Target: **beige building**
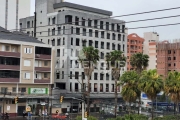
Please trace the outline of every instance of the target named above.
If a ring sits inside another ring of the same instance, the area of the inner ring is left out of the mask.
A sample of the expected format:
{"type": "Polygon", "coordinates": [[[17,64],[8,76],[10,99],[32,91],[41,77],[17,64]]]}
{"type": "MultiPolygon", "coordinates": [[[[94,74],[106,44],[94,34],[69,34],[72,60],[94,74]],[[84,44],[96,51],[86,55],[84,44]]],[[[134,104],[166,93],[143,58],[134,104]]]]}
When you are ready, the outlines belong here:
{"type": "Polygon", "coordinates": [[[156,42],[160,41],[159,40],[159,34],[156,32],[147,32],[145,33],[144,34],[144,42],[143,49],[143,53],[149,55],[149,65],[147,69],[149,70],[150,69],[156,69],[157,65],[157,61],[156,63],[157,59],[156,46],[156,42]]]}
{"type": "Polygon", "coordinates": [[[31,106],[31,111],[35,114],[39,114],[39,111],[45,111],[49,112],[49,94],[51,93],[51,89],[53,82],[53,74],[52,76],[53,71],[52,67],[54,67],[52,63],[53,55],[53,50],[50,45],[47,45],[23,33],[17,32],[10,32],[0,26],[0,84],[0,88],[1,92],[0,97],[1,98],[0,105],[0,113],[7,112],[12,116],[15,115],[22,115],[23,111],[27,106],[31,106]],[[15,97],[18,97],[18,102],[19,103],[15,104],[15,97]]]}

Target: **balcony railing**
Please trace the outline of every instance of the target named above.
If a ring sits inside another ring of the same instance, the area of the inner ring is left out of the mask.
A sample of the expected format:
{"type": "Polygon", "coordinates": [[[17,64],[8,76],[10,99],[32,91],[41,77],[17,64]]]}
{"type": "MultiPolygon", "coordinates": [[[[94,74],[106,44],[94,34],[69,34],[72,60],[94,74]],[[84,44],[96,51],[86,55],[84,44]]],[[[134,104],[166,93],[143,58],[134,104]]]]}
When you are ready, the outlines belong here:
{"type": "Polygon", "coordinates": [[[51,60],[51,55],[46,55],[40,54],[36,54],[35,57],[37,59],[50,60],[51,60]]]}
{"type": "Polygon", "coordinates": [[[18,52],[12,52],[0,51],[0,56],[11,57],[21,58],[20,57],[20,53],[18,52]]]}
{"type": "Polygon", "coordinates": [[[51,68],[45,67],[35,67],[35,71],[44,72],[50,72],[51,70],[51,68]]]}
{"type": "Polygon", "coordinates": [[[36,79],[35,78],[34,83],[50,83],[50,79],[36,79]]]}
{"type": "Polygon", "coordinates": [[[15,83],[19,82],[19,78],[0,78],[0,82],[7,83],[15,83]]]}
{"type": "Polygon", "coordinates": [[[20,65],[4,65],[0,64],[0,70],[12,70],[19,71],[20,69],[20,65]]]}

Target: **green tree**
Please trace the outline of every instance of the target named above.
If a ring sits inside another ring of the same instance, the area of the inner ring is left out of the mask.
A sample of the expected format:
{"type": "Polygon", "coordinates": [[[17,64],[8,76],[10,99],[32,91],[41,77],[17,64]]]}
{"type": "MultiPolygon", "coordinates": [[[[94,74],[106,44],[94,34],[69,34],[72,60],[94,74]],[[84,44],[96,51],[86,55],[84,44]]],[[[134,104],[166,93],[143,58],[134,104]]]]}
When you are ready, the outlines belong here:
{"type": "Polygon", "coordinates": [[[111,68],[111,73],[113,77],[115,80],[115,118],[117,114],[117,96],[118,98],[117,89],[117,80],[119,80],[121,67],[124,67],[125,66],[126,58],[123,54],[123,52],[121,51],[115,50],[111,52],[109,52],[111,53],[106,55],[106,59],[108,67],[109,68],[111,68]]]}
{"type": "MultiPolygon", "coordinates": [[[[145,93],[150,100],[152,100],[152,103],[156,98],[158,93],[159,93],[163,90],[164,86],[163,81],[160,75],[157,74],[157,70],[155,68],[154,70],[150,70],[146,71],[146,70],[142,72],[142,77],[141,75],[140,81],[138,85],[139,89],[145,93]]],[[[152,104],[152,120],[154,116],[153,115],[154,109],[152,104]]]]}
{"type": "Polygon", "coordinates": [[[87,82],[88,80],[87,87],[87,111],[89,115],[90,111],[90,78],[92,74],[93,70],[94,72],[94,67],[99,59],[99,53],[98,49],[94,49],[94,47],[90,46],[89,47],[85,47],[82,49],[82,53],[80,53],[79,57],[79,61],[81,62],[84,69],[84,72],[87,77],[87,82]]]}
{"type": "Polygon", "coordinates": [[[128,71],[124,73],[120,78],[120,84],[122,85],[122,89],[121,94],[124,100],[130,104],[130,106],[132,102],[136,102],[137,98],[140,96],[141,92],[138,88],[137,85],[138,87],[139,76],[136,71],[128,71]]]}
{"type": "Polygon", "coordinates": [[[169,73],[166,79],[165,80],[165,85],[164,89],[165,93],[169,96],[172,101],[176,103],[176,112],[179,113],[179,108],[178,104],[180,101],[180,72],[175,71],[173,72],[169,72],[169,73]]]}
{"type": "MultiPolygon", "coordinates": [[[[142,71],[146,69],[148,67],[149,57],[148,55],[141,53],[136,53],[132,55],[130,59],[130,63],[131,65],[134,69],[135,70],[136,70],[139,75],[140,75],[142,71]]],[[[138,99],[139,99],[138,110],[138,115],[141,107],[141,94],[139,94],[138,99]]]]}

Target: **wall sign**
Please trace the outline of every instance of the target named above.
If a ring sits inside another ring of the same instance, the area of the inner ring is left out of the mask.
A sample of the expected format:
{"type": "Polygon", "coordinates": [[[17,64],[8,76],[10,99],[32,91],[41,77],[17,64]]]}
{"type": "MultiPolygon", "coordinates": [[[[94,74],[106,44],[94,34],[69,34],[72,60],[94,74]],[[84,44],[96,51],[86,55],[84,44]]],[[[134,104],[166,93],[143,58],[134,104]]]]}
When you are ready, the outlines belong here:
{"type": "Polygon", "coordinates": [[[28,90],[28,94],[48,94],[48,88],[29,88],[28,90]]]}

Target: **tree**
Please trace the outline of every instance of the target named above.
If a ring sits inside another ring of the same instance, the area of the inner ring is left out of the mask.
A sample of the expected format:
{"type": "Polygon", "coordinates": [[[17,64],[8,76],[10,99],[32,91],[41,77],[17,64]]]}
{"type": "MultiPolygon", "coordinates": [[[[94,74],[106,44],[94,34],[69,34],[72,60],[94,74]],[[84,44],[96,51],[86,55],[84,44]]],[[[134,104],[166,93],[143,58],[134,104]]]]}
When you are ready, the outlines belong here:
{"type": "Polygon", "coordinates": [[[121,94],[124,100],[130,104],[133,102],[136,102],[137,98],[140,96],[141,92],[138,88],[137,85],[138,87],[139,76],[136,71],[128,71],[124,73],[120,78],[121,82],[120,80],[120,83],[122,86],[123,84],[121,94]]]}
{"type": "Polygon", "coordinates": [[[94,70],[94,66],[97,62],[99,59],[99,53],[98,49],[94,49],[94,47],[90,46],[88,47],[84,47],[82,50],[82,52],[80,56],[79,57],[79,61],[81,62],[84,69],[84,73],[87,77],[87,82],[88,80],[87,87],[87,110],[89,116],[90,110],[90,78],[92,74],[92,73],[94,70]]]}
{"type": "MultiPolygon", "coordinates": [[[[131,65],[134,69],[135,70],[136,70],[139,75],[140,75],[142,71],[146,69],[148,67],[149,57],[148,55],[141,53],[135,53],[137,54],[133,54],[130,59],[130,63],[131,65]]],[[[139,101],[138,110],[138,115],[141,107],[141,92],[138,97],[139,101]]]]}
{"type": "Polygon", "coordinates": [[[118,98],[117,91],[117,80],[119,80],[121,67],[124,67],[125,66],[126,58],[123,54],[123,52],[121,51],[115,50],[111,52],[109,52],[111,53],[106,55],[106,59],[108,67],[109,68],[111,68],[111,73],[113,77],[115,80],[115,118],[117,114],[117,96],[118,98]]]}
{"type": "Polygon", "coordinates": [[[179,107],[178,103],[180,102],[180,72],[174,71],[176,72],[169,72],[169,73],[166,79],[165,80],[165,85],[164,90],[165,92],[176,105],[176,112],[180,113],[179,112],[179,107]]]}
{"type": "MultiPolygon", "coordinates": [[[[163,90],[164,86],[163,81],[160,75],[157,74],[157,70],[155,69],[153,70],[144,71],[143,70],[142,75],[140,79],[140,81],[138,85],[139,89],[143,91],[152,102],[153,104],[153,102],[156,98],[158,93],[159,93],[163,90]]],[[[152,106],[152,118],[153,120],[153,115],[154,109],[152,104],[152,106]]]]}
{"type": "Polygon", "coordinates": [[[135,53],[137,54],[133,54],[130,59],[130,63],[133,68],[139,73],[137,74],[142,74],[140,73],[148,67],[149,57],[148,55],[141,53],[135,53]]]}

